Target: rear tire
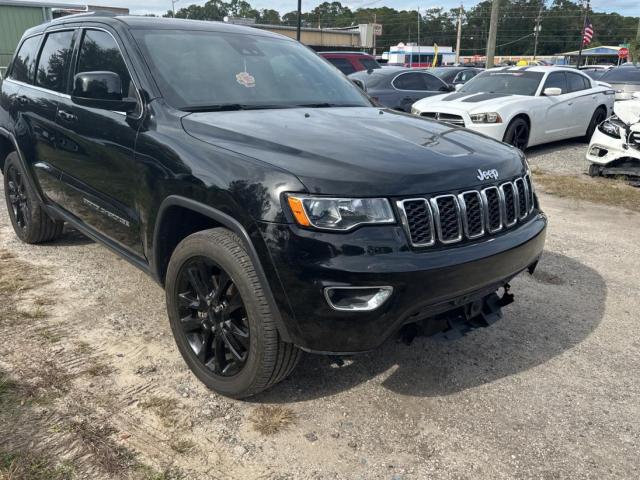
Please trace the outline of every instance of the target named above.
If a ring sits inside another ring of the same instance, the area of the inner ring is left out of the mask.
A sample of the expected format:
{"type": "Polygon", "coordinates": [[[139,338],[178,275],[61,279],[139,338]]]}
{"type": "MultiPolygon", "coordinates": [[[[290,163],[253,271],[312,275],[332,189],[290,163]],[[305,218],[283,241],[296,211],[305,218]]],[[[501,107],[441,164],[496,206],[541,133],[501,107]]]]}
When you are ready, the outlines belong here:
{"type": "Polygon", "coordinates": [[[511,145],[523,151],[527,148],[529,137],[529,124],[521,117],[517,117],[511,121],[506,130],[503,138],[503,142],[511,145]]]}
{"type": "Polygon", "coordinates": [[[223,395],[235,398],[243,398],[259,393],[287,377],[297,365],[302,353],[297,347],[281,339],[262,285],[240,238],[225,228],[216,228],[193,234],[182,241],[174,251],[169,264],[166,281],[166,295],[169,318],[176,344],[186,363],[199,380],[209,388],[223,395]]]}
{"type": "Polygon", "coordinates": [[[51,218],[45,211],[31,187],[27,179],[27,174],[24,170],[17,154],[13,152],[6,157],[4,172],[4,185],[5,197],[10,219],[16,235],[25,243],[34,244],[51,241],[57,238],[63,233],[64,222],[51,218]]]}
{"type": "Polygon", "coordinates": [[[602,107],[598,107],[592,116],[591,120],[588,127],[587,131],[584,137],[583,136],[583,141],[589,143],[598,125],[603,122],[606,118],[606,110],[602,107]]]}

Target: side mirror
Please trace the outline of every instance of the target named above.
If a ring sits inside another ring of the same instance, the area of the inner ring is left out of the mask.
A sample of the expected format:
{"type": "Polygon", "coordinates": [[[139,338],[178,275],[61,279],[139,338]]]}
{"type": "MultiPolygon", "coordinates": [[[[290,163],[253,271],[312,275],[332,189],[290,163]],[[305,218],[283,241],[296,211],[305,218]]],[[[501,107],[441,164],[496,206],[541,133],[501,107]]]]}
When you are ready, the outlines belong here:
{"type": "Polygon", "coordinates": [[[365,84],[361,80],[355,79],[351,79],[352,83],[356,85],[357,87],[366,92],[366,88],[365,84]]]}
{"type": "Polygon", "coordinates": [[[122,91],[122,82],[120,76],[114,72],[104,71],[96,71],[94,72],[85,72],[76,74],[74,78],[74,86],[72,94],[72,101],[77,104],[86,107],[130,113],[135,110],[137,103],[134,99],[125,98],[122,91]]]}
{"type": "Polygon", "coordinates": [[[635,99],[636,99],[640,100],[640,90],[639,92],[635,92],[632,94],[632,98],[635,99]]]}
{"type": "Polygon", "coordinates": [[[459,91],[463,86],[463,84],[459,83],[457,84],[455,84],[454,87],[455,91],[459,91]]]}
{"type": "Polygon", "coordinates": [[[553,87],[549,87],[544,89],[543,94],[545,96],[557,96],[562,94],[562,90],[561,88],[553,87]]]}

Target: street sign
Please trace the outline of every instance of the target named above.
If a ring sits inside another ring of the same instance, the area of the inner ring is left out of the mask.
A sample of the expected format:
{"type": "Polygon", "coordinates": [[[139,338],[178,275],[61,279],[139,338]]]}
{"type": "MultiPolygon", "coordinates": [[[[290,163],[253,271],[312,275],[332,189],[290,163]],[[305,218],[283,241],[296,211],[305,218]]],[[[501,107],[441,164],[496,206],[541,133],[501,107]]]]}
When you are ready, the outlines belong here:
{"type": "Polygon", "coordinates": [[[374,35],[377,36],[381,36],[382,34],[382,24],[373,24],[374,31],[374,35]]]}
{"type": "Polygon", "coordinates": [[[629,50],[626,48],[620,48],[618,52],[618,57],[620,58],[624,58],[628,56],[629,54],[629,50]]]}

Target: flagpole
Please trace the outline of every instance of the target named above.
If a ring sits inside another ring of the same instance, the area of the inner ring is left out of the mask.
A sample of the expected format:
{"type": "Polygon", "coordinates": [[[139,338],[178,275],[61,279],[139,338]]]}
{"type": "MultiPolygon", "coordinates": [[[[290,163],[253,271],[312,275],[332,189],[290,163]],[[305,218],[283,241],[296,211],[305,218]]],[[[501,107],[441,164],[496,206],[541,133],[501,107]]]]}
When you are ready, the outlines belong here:
{"type": "Polygon", "coordinates": [[[587,15],[589,7],[590,0],[586,0],[586,8],[584,8],[583,20],[582,25],[580,40],[579,52],[577,62],[577,68],[579,69],[581,64],[582,58],[582,54],[584,42],[584,34],[585,32],[587,15]]]}

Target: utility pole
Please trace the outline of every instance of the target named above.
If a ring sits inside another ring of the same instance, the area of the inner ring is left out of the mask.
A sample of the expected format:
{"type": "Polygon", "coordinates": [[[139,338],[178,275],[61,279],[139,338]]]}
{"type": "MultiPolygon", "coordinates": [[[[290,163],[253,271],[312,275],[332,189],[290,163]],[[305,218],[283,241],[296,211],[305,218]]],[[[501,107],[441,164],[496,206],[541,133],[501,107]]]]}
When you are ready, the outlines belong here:
{"type": "Polygon", "coordinates": [[[374,13],[374,17],[373,40],[373,55],[375,59],[376,53],[376,29],[375,31],[377,24],[377,14],[374,13]]]}
{"type": "Polygon", "coordinates": [[[489,36],[488,36],[486,52],[487,59],[486,60],[486,68],[492,68],[494,65],[495,48],[496,44],[498,20],[499,8],[499,0],[492,0],[492,6],[490,20],[489,36]]]}
{"type": "Polygon", "coordinates": [[[463,6],[461,3],[459,10],[457,25],[457,31],[456,50],[455,63],[457,66],[460,62],[460,54],[461,36],[462,18],[463,10],[463,6]]]}
{"type": "Polygon", "coordinates": [[[577,62],[577,67],[579,70],[582,60],[582,54],[584,43],[584,35],[586,23],[587,15],[590,5],[590,1],[586,0],[586,9],[583,2],[583,15],[581,32],[580,37],[580,41],[579,52],[577,62]]]}
{"type": "Polygon", "coordinates": [[[542,14],[544,6],[544,0],[540,0],[540,7],[538,15],[535,21],[534,32],[534,47],[533,60],[536,60],[537,53],[538,39],[541,28],[542,14]]]}
{"type": "MultiPolygon", "coordinates": [[[[418,6],[418,16],[417,35],[418,57],[418,63],[420,63],[420,41],[421,43],[420,36],[420,28],[421,18],[420,13],[420,9],[418,6]]],[[[413,53],[411,55],[413,58],[413,53]]]]}
{"type": "Polygon", "coordinates": [[[172,6],[172,17],[175,18],[175,3],[176,3],[180,0],[171,0],[172,6]]]}
{"type": "Polygon", "coordinates": [[[301,0],[298,0],[297,7],[297,25],[296,36],[296,40],[300,42],[301,38],[301,0]]]}

